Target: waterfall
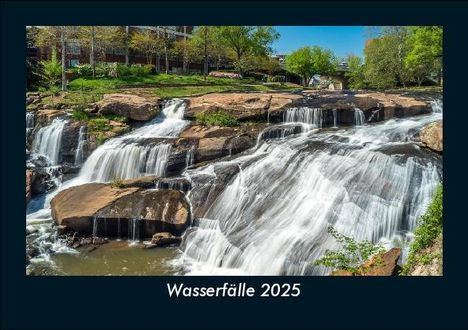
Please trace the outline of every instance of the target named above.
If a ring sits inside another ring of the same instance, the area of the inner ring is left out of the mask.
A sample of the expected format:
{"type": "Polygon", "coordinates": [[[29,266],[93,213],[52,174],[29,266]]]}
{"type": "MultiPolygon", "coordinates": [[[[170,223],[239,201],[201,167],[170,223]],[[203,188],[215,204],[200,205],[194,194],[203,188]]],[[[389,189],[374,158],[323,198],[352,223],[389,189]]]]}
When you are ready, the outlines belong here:
{"type": "Polygon", "coordinates": [[[354,125],[356,126],[360,126],[364,125],[365,121],[365,116],[362,110],[358,108],[354,108],[354,125]]]}
{"type": "Polygon", "coordinates": [[[35,114],[32,112],[26,112],[26,140],[27,138],[32,130],[33,130],[35,123],[35,114]]]}
{"type": "Polygon", "coordinates": [[[284,122],[299,122],[311,125],[315,128],[321,128],[323,123],[323,114],[322,109],[318,108],[299,107],[297,108],[293,108],[287,109],[284,113],[284,122]]]}
{"type": "Polygon", "coordinates": [[[125,135],[109,140],[95,150],[88,158],[83,165],[76,181],[83,182],[108,182],[115,178],[124,179],[134,178],[147,175],[153,175],[164,176],[168,159],[170,155],[171,145],[167,143],[164,143],[164,139],[177,136],[186,126],[189,122],[183,119],[185,107],[185,101],[178,99],[174,99],[166,103],[161,115],[148,124],[125,135]]]}
{"type": "Polygon", "coordinates": [[[435,113],[443,113],[443,103],[442,99],[435,99],[437,100],[432,100],[430,103],[432,108],[432,112],[435,113]]]}
{"type": "Polygon", "coordinates": [[[49,160],[52,165],[56,165],[58,163],[61,144],[62,134],[65,125],[67,121],[60,119],[54,119],[50,125],[41,128],[38,132],[35,138],[33,145],[33,150],[37,153],[46,156],[49,160]]]}
{"type": "Polygon", "coordinates": [[[333,109],[332,111],[333,115],[333,127],[336,128],[337,128],[337,109],[333,109]]]}
{"type": "Polygon", "coordinates": [[[341,233],[360,241],[365,239],[382,243],[388,247],[396,245],[415,229],[417,219],[425,210],[442,175],[440,157],[418,147],[411,139],[411,131],[418,129],[435,119],[432,115],[405,119],[396,119],[370,126],[364,126],[351,130],[295,135],[283,140],[268,140],[251,153],[233,160],[186,171],[192,182],[193,187],[189,195],[191,201],[203,201],[197,224],[185,233],[181,247],[183,254],[176,262],[184,265],[188,274],[324,275],[330,271],[320,266],[315,266],[314,261],[322,256],[326,250],[339,248],[336,242],[326,231],[331,224],[341,233]],[[226,181],[214,201],[207,197],[220,187],[218,181],[210,190],[207,176],[216,177],[215,167],[227,166],[238,163],[241,170],[226,181]]]}
{"type": "Polygon", "coordinates": [[[86,141],[86,126],[81,126],[79,132],[77,147],[75,151],[75,160],[74,165],[77,166],[81,165],[83,161],[83,151],[84,145],[86,141]]]}
{"type": "Polygon", "coordinates": [[[186,167],[187,167],[191,166],[194,162],[195,156],[195,145],[192,145],[190,149],[187,153],[186,158],[186,167]]]}

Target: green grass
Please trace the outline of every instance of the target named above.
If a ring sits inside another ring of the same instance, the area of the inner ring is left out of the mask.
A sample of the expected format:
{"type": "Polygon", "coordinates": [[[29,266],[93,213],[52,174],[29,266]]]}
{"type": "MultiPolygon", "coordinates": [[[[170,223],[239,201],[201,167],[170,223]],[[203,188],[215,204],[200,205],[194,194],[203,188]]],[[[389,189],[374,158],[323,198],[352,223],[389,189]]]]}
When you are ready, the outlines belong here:
{"type": "Polygon", "coordinates": [[[438,253],[429,255],[421,254],[421,251],[433,245],[439,237],[441,238],[443,230],[443,190],[442,185],[439,185],[437,189],[434,197],[425,214],[420,217],[419,221],[419,226],[415,231],[415,237],[413,242],[411,245],[407,261],[402,270],[401,275],[408,275],[415,266],[419,264],[427,264],[431,262],[434,257],[441,257],[438,253]]]}
{"type": "Polygon", "coordinates": [[[255,79],[251,78],[237,80],[225,78],[221,78],[207,77],[205,81],[201,75],[186,75],[164,74],[159,74],[157,75],[147,75],[139,77],[135,76],[122,77],[118,78],[102,78],[96,79],[82,78],[78,78],[70,82],[69,86],[70,90],[95,90],[125,88],[125,87],[158,86],[199,85],[228,85],[251,84],[255,83],[255,79]]]}
{"type": "Polygon", "coordinates": [[[238,124],[238,122],[236,118],[230,114],[226,112],[222,111],[218,111],[216,112],[204,113],[200,113],[196,115],[196,121],[204,125],[211,126],[229,126],[227,127],[239,125],[238,124]]]}

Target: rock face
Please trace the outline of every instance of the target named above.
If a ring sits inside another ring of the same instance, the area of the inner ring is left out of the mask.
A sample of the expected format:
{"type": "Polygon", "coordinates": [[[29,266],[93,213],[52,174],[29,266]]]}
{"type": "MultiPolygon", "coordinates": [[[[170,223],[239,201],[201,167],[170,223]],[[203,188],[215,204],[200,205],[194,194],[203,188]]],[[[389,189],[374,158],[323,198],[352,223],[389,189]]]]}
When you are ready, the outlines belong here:
{"type": "Polygon", "coordinates": [[[178,173],[188,165],[199,163],[230,155],[236,154],[253,147],[256,143],[258,135],[267,124],[253,124],[255,125],[242,124],[236,127],[221,127],[217,126],[211,127],[207,127],[197,124],[193,124],[185,129],[180,135],[180,138],[175,141],[172,150],[167,169],[168,173],[173,174],[178,173]]]}
{"type": "Polygon", "coordinates": [[[205,95],[191,98],[190,97],[185,115],[187,118],[192,119],[199,113],[212,112],[221,110],[229,113],[240,120],[259,119],[267,119],[268,113],[274,113],[279,112],[303,97],[300,95],[281,93],[213,93],[205,95]]]}
{"type": "Polygon", "coordinates": [[[357,273],[353,273],[345,270],[338,270],[334,271],[329,275],[334,276],[388,276],[397,275],[400,268],[397,263],[401,255],[401,249],[397,248],[393,248],[386,252],[381,255],[377,255],[372,257],[361,265],[357,273]]]}
{"type": "Polygon", "coordinates": [[[162,233],[157,233],[152,236],[151,244],[155,246],[164,246],[174,244],[179,244],[181,241],[181,237],[175,236],[168,232],[160,232],[162,233]]]}
{"type": "Polygon", "coordinates": [[[26,204],[28,203],[31,197],[31,189],[32,177],[33,173],[32,170],[26,170],[26,204]]]}
{"type": "Polygon", "coordinates": [[[36,111],[36,123],[40,126],[45,126],[51,123],[54,119],[62,117],[66,115],[66,112],[62,111],[63,110],[47,109],[42,109],[44,110],[40,110],[36,111]]]}
{"type": "Polygon", "coordinates": [[[441,119],[439,121],[429,124],[422,129],[420,133],[420,138],[423,145],[429,148],[434,151],[441,153],[443,152],[443,124],[441,119]]]}
{"type": "Polygon", "coordinates": [[[99,236],[116,237],[130,237],[145,238],[150,237],[155,233],[165,231],[179,236],[189,224],[190,216],[190,207],[182,192],[173,190],[143,190],[137,187],[123,188],[115,188],[107,184],[91,183],[66,189],[55,196],[51,203],[52,215],[57,225],[65,225],[69,231],[75,231],[81,234],[92,234],[94,225],[94,233],[99,236]]]}
{"type": "Polygon", "coordinates": [[[100,114],[107,114],[124,116],[130,119],[138,121],[146,121],[155,117],[158,113],[158,103],[159,99],[155,98],[147,98],[130,94],[106,94],[101,101],[97,102],[96,105],[100,114]]]}

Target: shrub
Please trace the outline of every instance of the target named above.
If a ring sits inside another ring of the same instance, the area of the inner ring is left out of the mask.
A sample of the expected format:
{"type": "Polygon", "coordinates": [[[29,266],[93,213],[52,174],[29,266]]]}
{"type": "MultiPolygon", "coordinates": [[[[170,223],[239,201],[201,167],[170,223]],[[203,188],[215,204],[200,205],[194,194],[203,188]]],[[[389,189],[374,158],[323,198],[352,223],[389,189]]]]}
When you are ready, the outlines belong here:
{"type": "Polygon", "coordinates": [[[152,74],[156,73],[156,69],[155,65],[151,64],[147,64],[143,66],[143,70],[145,75],[152,74]]]}
{"type": "Polygon", "coordinates": [[[109,130],[109,120],[106,118],[94,118],[89,120],[89,128],[93,131],[105,131],[109,130]]]}
{"type": "Polygon", "coordinates": [[[204,113],[200,113],[196,115],[196,121],[204,125],[211,126],[234,126],[238,125],[238,122],[236,118],[232,115],[226,112],[222,111],[218,111],[216,112],[204,113]]]}
{"type": "Polygon", "coordinates": [[[80,77],[92,77],[92,66],[89,64],[81,64],[83,65],[78,65],[74,68],[72,70],[80,77]]]}
{"type": "Polygon", "coordinates": [[[87,121],[89,118],[87,113],[83,111],[79,110],[75,110],[74,112],[73,110],[72,117],[73,119],[79,121],[87,121]]]}
{"type": "Polygon", "coordinates": [[[268,78],[269,82],[284,82],[286,81],[286,77],[283,75],[275,75],[277,76],[272,76],[268,78]]]}
{"type": "Polygon", "coordinates": [[[365,240],[357,243],[353,238],[344,235],[337,232],[335,228],[329,226],[328,231],[334,238],[338,242],[344,247],[339,251],[326,250],[326,251],[323,257],[315,261],[315,265],[320,265],[333,268],[334,270],[339,269],[348,271],[354,274],[358,272],[363,262],[370,258],[371,256],[381,254],[385,252],[384,246],[373,244],[372,242],[365,240]]]}
{"type": "Polygon", "coordinates": [[[406,264],[403,266],[402,275],[407,275],[414,266],[419,263],[425,264],[429,261],[418,253],[431,246],[442,233],[443,229],[443,189],[442,185],[439,185],[436,191],[433,199],[426,212],[418,220],[419,227],[415,231],[415,237],[413,242],[410,247],[408,258],[406,264]]]}
{"type": "Polygon", "coordinates": [[[42,69],[42,73],[40,74],[45,82],[49,88],[58,84],[61,80],[62,68],[60,63],[57,58],[57,53],[55,48],[52,48],[51,60],[44,60],[40,62],[42,69]]]}
{"type": "Polygon", "coordinates": [[[114,176],[112,180],[111,185],[114,188],[124,188],[125,185],[124,184],[122,179],[118,177],[114,176]]]}
{"type": "Polygon", "coordinates": [[[116,68],[117,76],[120,77],[124,77],[129,76],[131,75],[131,71],[130,66],[124,65],[126,64],[122,64],[118,63],[116,68]]]}
{"type": "Polygon", "coordinates": [[[104,115],[105,118],[109,120],[125,123],[128,121],[128,118],[124,116],[116,115],[104,115]]]}

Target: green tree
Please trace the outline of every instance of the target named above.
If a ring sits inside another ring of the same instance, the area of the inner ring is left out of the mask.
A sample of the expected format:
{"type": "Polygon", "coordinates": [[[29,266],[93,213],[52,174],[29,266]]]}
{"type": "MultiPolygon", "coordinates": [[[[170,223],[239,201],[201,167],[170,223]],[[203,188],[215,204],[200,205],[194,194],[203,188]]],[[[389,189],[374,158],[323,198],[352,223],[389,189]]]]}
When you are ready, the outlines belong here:
{"type": "Polygon", "coordinates": [[[354,55],[347,55],[346,61],[348,64],[348,70],[345,74],[345,77],[348,78],[349,84],[350,89],[362,89],[366,88],[366,84],[365,80],[364,69],[363,61],[361,57],[354,55]]]}
{"type": "Polygon", "coordinates": [[[176,58],[179,58],[183,60],[183,71],[186,72],[189,68],[190,64],[203,59],[199,49],[188,39],[181,39],[175,41],[172,48],[171,55],[176,58]]]}
{"type": "Polygon", "coordinates": [[[425,78],[431,75],[435,75],[440,85],[442,73],[442,66],[443,50],[442,46],[443,32],[443,28],[439,26],[417,26],[411,28],[411,32],[407,40],[407,46],[409,50],[405,58],[405,65],[406,69],[412,72],[419,85],[420,85],[425,78]]]}
{"type": "Polygon", "coordinates": [[[52,48],[51,56],[50,60],[46,60],[40,61],[40,65],[42,69],[42,73],[40,75],[43,80],[47,85],[50,88],[57,85],[61,80],[62,66],[60,62],[57,58],[57,52],[55,48],[52,48]]]}
{"type": "Polygon", "coordinates": [[[249,70],[254,56],[267,56],[272,52],[271,45],[280,36],[273,27],[265,26],[261,26],[257,27],[253,26],[224,26],[219,28],[219,39],[221,43],[230,50],[232,51],[234,58],[234,65],[237,71],[241,74],[249,70]]]}
{"type": "Polygon", "coordinates": [[[144,54],[146,58],[148,64],[152,64],[153,57],[158,54],[163,50],[163,44],[161,39],[157,38],[156,34],[152,31],[148,29],[142,29],[132,34],[129,43],[129,47],[135,50],[144,54]]]}
{"type": "Polygon", "coordinates": [[[304,47],[295,51],[286,57],[286,69],[302,77],[303,79],[304,86],[307,86],[311,78],[316,74],[330,75],[335,72],[337,65],[337,59],[331,50],[323,49],[317,46],[311,47],[304,47]]]}

